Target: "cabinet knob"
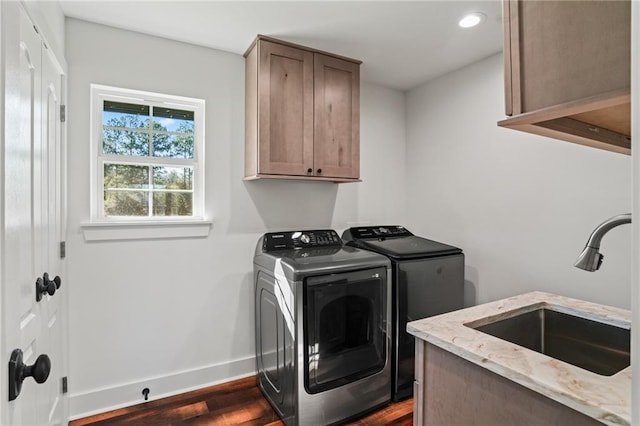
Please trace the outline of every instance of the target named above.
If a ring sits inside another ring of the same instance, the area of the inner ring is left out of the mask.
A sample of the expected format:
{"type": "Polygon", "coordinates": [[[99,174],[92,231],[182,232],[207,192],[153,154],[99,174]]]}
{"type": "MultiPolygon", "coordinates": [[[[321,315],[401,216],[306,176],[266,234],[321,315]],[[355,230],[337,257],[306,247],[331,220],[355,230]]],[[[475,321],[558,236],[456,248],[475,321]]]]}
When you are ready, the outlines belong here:
{"type": "Polygon", "coordinates": [[[312,168],[308,168],[307,171],[308,174],[311,174],[313,172],[312,168]]]}
{"type": "Polygon", "coordinates": [[[318,168],[317,171],[318,174],[321,174],[322,173],[322,169],[320,168],[318,168]]]}

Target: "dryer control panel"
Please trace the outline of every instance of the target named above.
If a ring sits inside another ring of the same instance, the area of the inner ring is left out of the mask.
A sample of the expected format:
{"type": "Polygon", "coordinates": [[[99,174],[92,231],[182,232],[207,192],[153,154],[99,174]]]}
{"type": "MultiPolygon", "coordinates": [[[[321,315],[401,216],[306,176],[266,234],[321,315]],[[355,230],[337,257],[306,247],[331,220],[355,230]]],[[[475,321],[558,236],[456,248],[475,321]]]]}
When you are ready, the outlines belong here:
{"type": "Polygon", "coordinates": [[[264,235],[263,242],[263,251],[267,252],[279,250],[287,250],[314,247],[342,247],[343,243],[336,231],[332,230],[308,230],[306,231],[291,231],[275,233],[268,233],[264,235]]]}

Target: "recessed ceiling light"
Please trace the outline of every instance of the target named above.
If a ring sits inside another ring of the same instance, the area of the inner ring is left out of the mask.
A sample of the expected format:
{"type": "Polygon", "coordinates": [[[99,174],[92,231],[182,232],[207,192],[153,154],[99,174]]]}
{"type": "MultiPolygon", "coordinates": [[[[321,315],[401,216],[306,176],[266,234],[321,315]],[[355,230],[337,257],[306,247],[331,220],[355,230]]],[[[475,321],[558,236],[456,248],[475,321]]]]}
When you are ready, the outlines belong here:
{"type": "Polygon", "coordinates": [[[473,27],[481,23],[486,19],[486,15],[478,12],[474,12],[466,15],[458,22],[459,26],[463,28],[468,28],[473,27]]]}

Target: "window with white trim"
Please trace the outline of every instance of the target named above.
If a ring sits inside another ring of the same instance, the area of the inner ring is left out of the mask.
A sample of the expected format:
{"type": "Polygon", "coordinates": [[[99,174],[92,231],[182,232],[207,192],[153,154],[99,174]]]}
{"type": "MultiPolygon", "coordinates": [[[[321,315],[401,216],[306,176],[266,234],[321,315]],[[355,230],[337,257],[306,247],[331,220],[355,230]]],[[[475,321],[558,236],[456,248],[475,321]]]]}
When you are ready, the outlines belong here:
{"type": "Polygon", "coordinates": [[[97,85],[91,85],[92,192],[92,219],[100,221],[105,220],[148,221],[159,220],[203,219],[204,213],[204,100],[97,85]]]}

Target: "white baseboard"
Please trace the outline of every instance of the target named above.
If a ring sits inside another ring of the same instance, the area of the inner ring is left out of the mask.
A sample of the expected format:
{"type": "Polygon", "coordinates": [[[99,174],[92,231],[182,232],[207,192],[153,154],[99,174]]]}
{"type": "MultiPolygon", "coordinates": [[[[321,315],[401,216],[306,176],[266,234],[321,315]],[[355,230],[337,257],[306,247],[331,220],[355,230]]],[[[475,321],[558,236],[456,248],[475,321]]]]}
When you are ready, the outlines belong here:
{"type": "Polygon", "coordinates": [[[213,365],[163,376],[123,384],[111,387],[79,393],[71,393],[69,397],[69,406],[70,420],[81,418],[145,402],[142,393],[142,389],[149,388],[149,401],[175,395],[256,374],[255,357],[248,357],[226,363],[213,365]]]}

